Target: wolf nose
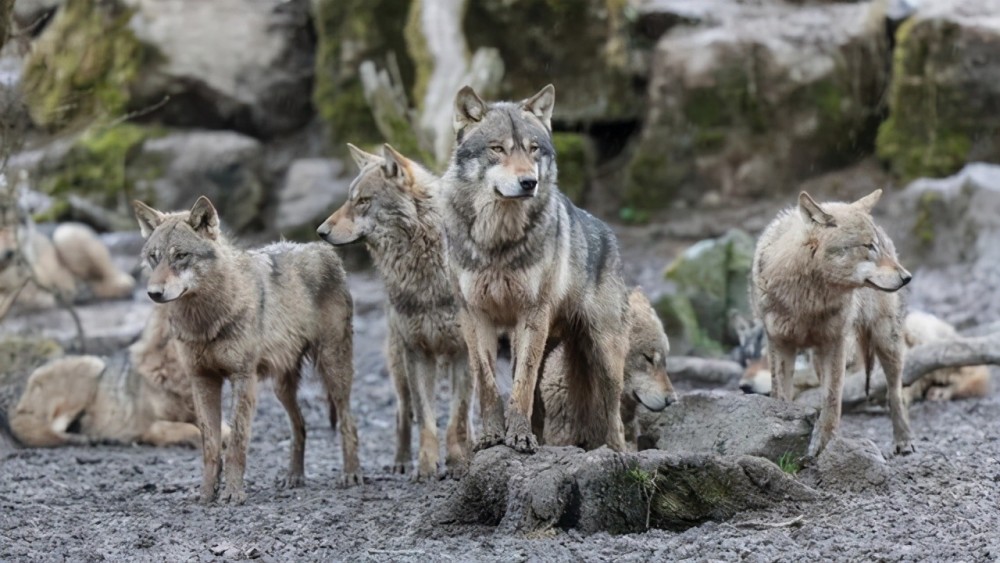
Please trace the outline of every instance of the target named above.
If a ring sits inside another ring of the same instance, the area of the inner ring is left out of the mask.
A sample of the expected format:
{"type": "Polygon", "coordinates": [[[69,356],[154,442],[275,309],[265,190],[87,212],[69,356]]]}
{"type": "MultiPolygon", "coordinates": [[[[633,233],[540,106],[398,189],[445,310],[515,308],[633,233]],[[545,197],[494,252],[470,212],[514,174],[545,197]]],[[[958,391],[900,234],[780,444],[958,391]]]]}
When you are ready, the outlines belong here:
{"type": "Polygon", "coordinates": [[[740,390],[745,394],[753,394],[754,390],[752,385],[748,383],[746,383],[739,386],[740,390]]]}
{"type": "Polygon", "coordinates": [[[149,290],[147,293],[151,299],[155,302],[162,302],[163,296],[163,292],[158,290],[149,290]]]}
{"type": "Polygon", "coordinates": [[[319,237],[325,240],[330,233],[330,228],[324,223],[317,228],[317,233],[319,237]]]}
{"type": "Polygon", "coordinates": [[[523,191],[528,192],[534,190],[538,183],[536,179],[532,177],[520,177],[518,180],[523,191]]]}
{"type": "Polygon", "coordinates": [[[908,273],[901,275],[902,286],[904,286],[908,284],[912,279],[912,275],[908,273]]]}

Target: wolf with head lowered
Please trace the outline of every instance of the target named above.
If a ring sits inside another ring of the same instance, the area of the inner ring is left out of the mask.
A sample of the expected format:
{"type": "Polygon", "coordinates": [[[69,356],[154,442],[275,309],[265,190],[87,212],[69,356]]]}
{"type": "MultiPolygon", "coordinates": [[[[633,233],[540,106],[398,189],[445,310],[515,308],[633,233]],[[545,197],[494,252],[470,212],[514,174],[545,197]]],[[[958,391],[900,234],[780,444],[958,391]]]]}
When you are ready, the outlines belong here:
{"type": "Polygon", "coordinates": [[[563,344],[569,409],[597,426],[596,439],[581,446],[595,448],[605,444],[618,451],[626,449],[619,406],[630,327],[629,301],[616,237],[608,226],[574,205],[558,190],[556,156],[551,137],[551,119],[555,97],[551,84],[532,97],[519,102],[485,102],[468,86],[458,92],[455,102],[456,147],[442,183],[444,220],[450,275],[461,306],[461,323],[479,393],[482,428],[479,449],[502,443],[522,452],[534,452],[538,445],[530,421],[538,376],[547,352],[563,344]],[[498,334],[510,336],[514,383],[505,415],[495,378],[498,334]]]}
{"type": "Polygon", "coordinates": [[[219,500],[240,504],[245,501],[244,474],[258,378],[273,377],[275,394],[288,414],[292,429],[290,468],[280,485],[294,488],[304,483],[305,422],[296,398],[304,363],[311,360],[324,385],[330,405],[330,418],[340,425],[343,455],[343,483],[361,484],[356,425],[349,408],[353,369],[353,302],[346,283],[346,275],[335,249],[323,243],[299,244],[283,242],[248,251],[237,248],[223,236],[215,207],[202,195],[188,212],[161,213],[138,201],[133,206],[144,238],[143,257],[151,271],[147,287],[150,298],[166,310],[182,369],[190,375],[196,416],[201,430],[204,472],[200,498],[204,503],[216,499],[221,473],[221,407],[223,382],[231,381],[233,398],[231,436],[225,458],[225,486],[219,500]]]}

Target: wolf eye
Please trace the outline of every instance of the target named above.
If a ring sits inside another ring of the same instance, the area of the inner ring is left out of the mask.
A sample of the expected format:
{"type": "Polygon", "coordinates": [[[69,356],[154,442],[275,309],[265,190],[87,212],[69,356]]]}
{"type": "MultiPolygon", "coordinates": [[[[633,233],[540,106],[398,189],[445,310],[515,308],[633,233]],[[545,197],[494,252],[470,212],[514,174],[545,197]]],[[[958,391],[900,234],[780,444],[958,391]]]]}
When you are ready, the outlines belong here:
{"type": "Polygon", "coordinates": [[[158,253],[154,251],[149,254],[147,258],[150,265],[155,267],[158,262],[159,262],[159,258],[158,253]]]}
{"type": "Polygon", "coordinates": [[[654,357],[648,354],[643,354],[643,357],[651,364],[655,363],[654,362],[654,357]]]}
{"type": "Polygon", "coordinates": [[[175,254],[174,259],[178,261],[182,261],[188,258],[189,258],[190,254],[187,252],[179,252],[175,254]]]}
{"type": "Polygon", "coordinates": [[[868,243],[863,245],[864,247],[870,251],[874,252],[876,249],[876,245],[873,243],[868,243]]]}
{"type": "Polygon", "coordinates": [[[530,153],[532,154],[536,154],[539,150],[539,146],[536,144],[532,144],[530,147],[530,153]]]}
{"type": "Polygon", "coordinates": [[[356,205],[359,206],[364,206],[369,204],[371,199],[368,197],[361,197],[356,201],[356,205]]]}
{"type": "Polygon", "coordinates": [[[504,147],[501,145],[492,145],[488,148],[492,151],[502,155],[505,151],[504,147]]]}

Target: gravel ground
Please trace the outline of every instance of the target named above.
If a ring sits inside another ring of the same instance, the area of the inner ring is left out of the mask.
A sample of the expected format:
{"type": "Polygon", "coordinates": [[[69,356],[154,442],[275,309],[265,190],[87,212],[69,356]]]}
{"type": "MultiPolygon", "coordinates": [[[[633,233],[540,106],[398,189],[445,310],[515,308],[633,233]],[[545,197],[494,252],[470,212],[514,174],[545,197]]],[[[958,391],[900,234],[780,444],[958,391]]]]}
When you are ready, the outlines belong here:
{"type": "MultiPolygon", "coordinates": [[[[350,275],[356,303],[356,375],[351,402],[358,420],[365,485],[345,490],[335,485],[342,469],[338,439],[328,426],[322,393],[314,379],[306,382],[300,395],[308,427],[305,488],[279,492],[273,484],[286,467],[290,439],[286,416],[266,384],[262,388],[247,465],[248,502],[243,506],[200,506],[194,499],[202,471],[197,450],[138,446],[20,450],[0,460],[0,560],[205,560],[217,558],[287,560],[407,561],[694,560],[797,561],[803,559],[905,561],[991,561],[1000,559],[1000,425],[1000,394],[978,400],[915,404],[910,411],[918,453],[887,459],[892,475],[886,487],[848,494],[822,488],[825,501],[782,505],[769,510],[741,514],[729,522],[709,522],[680,533],[657,530],[625,536],[592,535],[556,530],[534,537],[499,535],[491,527],[452,525],[429,534],[415,531],[433,507],[447,497],[455,482],[411,483],[407,478],[388,474],[394,451],[394,397],[381,357],[384,322],[380,284],[369,274],[350,275]]],[[[631,278],[660,291],[658,271],[683,243],[666,236],[649,246],[649,231],[622,234],[631,278]]],[[[885,411],[846,414],[841,432],[849,438],[870,438],[887,456],[891,446],[890,424],[885,411]]],[[[46,323],[20,320],[17,331],[46,323]]],[[[446,400],[442,391],[440,425],[446,422],[446,400]]]]}

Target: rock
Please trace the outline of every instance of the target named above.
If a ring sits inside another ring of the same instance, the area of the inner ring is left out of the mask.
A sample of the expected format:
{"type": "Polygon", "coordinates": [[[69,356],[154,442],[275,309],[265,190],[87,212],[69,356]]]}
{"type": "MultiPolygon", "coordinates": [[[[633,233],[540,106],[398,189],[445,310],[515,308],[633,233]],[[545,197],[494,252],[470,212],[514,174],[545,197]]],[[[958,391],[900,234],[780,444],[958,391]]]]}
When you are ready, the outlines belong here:
{"type": "Polygon", "coordinates": [[[743,510],[762,508],[787,500],[803,501],[817,498],[815,491],[797,482],[768,461],[748,456],[723,457],[706,454],[677,454],[652,450],[627,455],[604,448],[587,452],[576,448],[543,447],[533,455],[518,454],[503,445],[476,454],[466,475],[445,503],[431,509],[431,515],[417,529],[425,534],[452,523],[472,523],[498,526],[498,532],[528,534],[553,528],[576,529],[585,534],[604,532],[616,534],[641,532],[651,528],[683,530],[708,520],[724,520],[743,510]]]}
{"type": "Polygon", "coordinates": [[[282,237],[294,240],[313,241],[317,239],[316,230],[320,223],[347,200],[352,178],[347,172],[341,160],[315,158],[295,160],[288,169],[283,186],[277,196],[278,200],[275,221],[275,225],[282,237]]]}
{"type": "Polygon", "coordinates": [[[652,57],[644,124],[628,165],[624,205],[652,210],[677,201],[697,202],[705,192],[718,191],[724,199],[783,194],[789,185],[854,161],[873,145],[881,108],[882,93],[887,83],[888,48],[882,12],[867,4],[807,5],[764,4],[755,8],[742,7],[738,17],[725,18],[719,24],[700,27],[675,27],[659,40],[652,57]]]}
{"type": "Polygon", "coordinates": [[[673,293],[667,293],[657,300],[654,307],[662,322],[671,344],[671,353],[681,355],[701,355],[716,356],[721,355],[723,351],[719,343],[708,337],[699,323],[698,317],[689,299],[684,295],[673,293]]]}
{"type": "Polygon", "coordinates": [[[505,74],[499,95],[505,99],[520,99],[532,95],[549,82],[556,85],[556,101],[553,119],[559,123],[584,124],[638,119],[641,115],[642,92],[634,86],[625,2],[606,0],[583,0],[568,2],[549,0],[511,0],[504,2],[468,2],[464,30],[472,51],[482,47],[497,48],[504,63],[505,74]]]}
{"type": "Polygon", "coordinates": [[[80,319],[84,334],[84,349],[80,350],[77,330],[68,313],[60,307],[6,318],[0,334],[37,334],[56,343],[68,353],[103,355],[109,355],[124,349],[137,339],[149,317],[153,304],[145,295],[144,284],[140,283],[137,292],[143,295],[142,301],[134,302],[130,300],[96,301],[74,305],[80,319]]]}
{"type": "Polygon", "coordinates": [[[732,229],[720,238],[703,240],[691,246],[668,266],[664,278],[675,283],[679,294],[688,299],[694,311],[698,325],[708,338],[720,344],[738,344],[729,326],[729,314],[734,311],[746,317],[751,316],[748,298],[748,280],[755,244],[754,239],[740,229],[732,229]]]}
{"type": "Polygon", "coordinates": [[[128,161],[125,173],[128,182],[132,184],[136,195],[162,210],[174,210],[189,209],[200,195],[207,195],[219,212],[225,227],[237,231],[247,228],[257,218],[265,193],[259,174],[261,144],[253,138],[233,132],[213,131],[186,131],[173,133],[147,140],[135,156],[128,161]]]}
{"type": "Polygon", "coordinates": [[[888,162],[897,175],[907,181],[923,176],[941,177],[956,172],[968,161],[1000,162],[1000,114],[996,110],[1000,92],[1000,4],[992,0],[939,0],[920,3],[916,12],[897,29],[893,62],[888,118],[879,128],[877,146],[879,156],[888,162]]]}
{"type": "Polygon", "coordinates": [[[887,488],[891,475],[891,471],[883,455],[872,441],[867,439],[848,439],[837,435],[830,441],[810,468],[803,474],[804,480],[817,487],[854,492],[867,492],[887,488]]]}
{"type": "Polygon", "coordinates": [[[379,143],[383,140],[365,100],[359,73],[361,62],[372,59],[379,68],[387,68],[390,57],[395,57],[404,85],[411,85],[414,80],[413,64],[408,56],[404,30],[411,3],[407,0],[312,0],[313,18],[317,40],[315,62],[315,81],[312,97],[313,106],[329,128],[333,145],[340,149],[346,140],[358,145],[379,143]]]}
{"type": "Polygon", "coordinates": [[[561,191],[565,194],[577,205],[584,205],[594,182],[596,159],[596,151],[593,141],[589,136],[577,133],[555,132],[552,137],[558,160],[558,184],[561,191]]]}
{"type": "Polygon", "coordinates": [[[1,4],[5,2],[9,4],[13,4],[13,17],[21,29],[29,29],[33,33],[37,33],[34,27],[39,25],[57,9],[66,0],[17,0],[16,2],[12,0],[4,0],[1,4]]]}
{"type": "Polygon", "coordinates": [[[776,462],[785,454],[800,456],[806,454],[817,413],[815,409],[791,403],[782,402],[760,395],[740,395],[731,393],[695,391],[682,395],[678,401],[659,413],[643,411],[640,418],[640,443],[671,453],[712,453],[722,455],[747,455],[763,457],[776,462]]]}

